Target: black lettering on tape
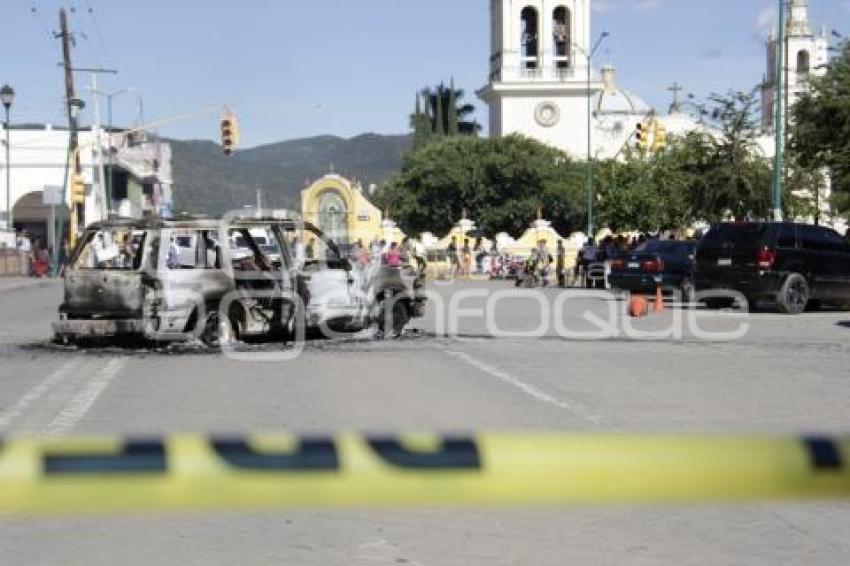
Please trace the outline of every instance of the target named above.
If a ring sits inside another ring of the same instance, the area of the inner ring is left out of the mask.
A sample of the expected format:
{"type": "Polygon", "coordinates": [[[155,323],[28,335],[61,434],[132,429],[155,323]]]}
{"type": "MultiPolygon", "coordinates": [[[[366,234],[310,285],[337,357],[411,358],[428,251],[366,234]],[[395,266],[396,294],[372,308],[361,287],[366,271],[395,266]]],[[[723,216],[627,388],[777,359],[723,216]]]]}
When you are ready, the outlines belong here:
{"type": "Polygon", "coordinates": [[[305,438],[300,440],[297,449],[290,453],[262,453],[255,450],[243,439],[211,439],[211,445],[218,455],[231,466],[244,470],[263,471],[339,471],[339,459],[336,445],[333,439],[325,438],[305,438]]]}
{"type": "Polygon", "coordinates": [[[840,470],[844,465],[837,443],[830,439],[822,437],[810,437],[803,440],[810,459],[812,467],[817,471],[836,470],[840,470]]]}
{"type": "Polygon", "coordinates": [[[43,460],[44,472],[49,475],[68,474],[125,474],[166,473],[167,465],[164,443],[160,440],[140,441],[130,441],[124,443],[120,452],[113,454],[94,453],[90,454],[76,453],[46,452],[43,460]]]}
{"type": "Polygon", "coordinates": [[[374,452],[384,461],[397,467],[413,470],[476,470],[481,468],[481,461],[477,445],[473,439],[463,438],[447,438],[442,440],[439,450],[434,452],[420,452],[408,450],[398,439],[388,438],[368,438],[367,441],[374,452]]]}

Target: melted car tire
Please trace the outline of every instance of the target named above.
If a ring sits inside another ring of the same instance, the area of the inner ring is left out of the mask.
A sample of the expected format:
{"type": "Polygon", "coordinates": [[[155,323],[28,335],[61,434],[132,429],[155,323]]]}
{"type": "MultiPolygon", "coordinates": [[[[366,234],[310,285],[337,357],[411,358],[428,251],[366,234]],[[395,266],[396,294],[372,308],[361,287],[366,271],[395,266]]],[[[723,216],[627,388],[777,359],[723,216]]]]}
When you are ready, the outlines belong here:
{"type": "Polygon", "coordinates": [[[805,311],[810,299],[810,292],[808,284],[804,276],[798,273],[792,273],[786,279],[782,286],[777,298],[777,302],[779,309],[782,313],[795,315],[803,313],[805,311]]]}
{"type": "Polygon", "coordinates": [[[213,348],[219,348],[222,343],[230,340],[232,332],[229,323],[222,324],[217,309],[208,315],[205,324],[204,329],[200,336],[200,340],[208,347],[213,348]]]}

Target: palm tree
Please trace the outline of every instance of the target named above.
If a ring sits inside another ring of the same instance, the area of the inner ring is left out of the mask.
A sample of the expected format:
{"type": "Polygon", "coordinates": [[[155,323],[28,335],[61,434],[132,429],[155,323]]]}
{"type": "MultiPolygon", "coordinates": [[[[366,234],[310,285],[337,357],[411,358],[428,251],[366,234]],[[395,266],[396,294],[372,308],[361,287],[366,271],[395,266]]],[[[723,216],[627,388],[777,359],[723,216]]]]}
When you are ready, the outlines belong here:
{"type": "Polygon", "coordinates": [[[462,103],[466,92],[462,89],[455,89],[453,79],[447,88],[443,82],[434,88],[424,88],[421,93],[421,98],[424,102],[424,114],[418,97],[417,100],[417,110],[411,117],[411,121],[418,138],[421,139],[425,137],[421,129],[425,125],[421,116],[427,116],[427,120],[430,126],[429,136],[477,135],[483,129],[476,121],[468,119],[475,113],[475,106],[469,103],[462,103]],[[417,132],[416,124],[420,124],[420,130],[417,132]]]}

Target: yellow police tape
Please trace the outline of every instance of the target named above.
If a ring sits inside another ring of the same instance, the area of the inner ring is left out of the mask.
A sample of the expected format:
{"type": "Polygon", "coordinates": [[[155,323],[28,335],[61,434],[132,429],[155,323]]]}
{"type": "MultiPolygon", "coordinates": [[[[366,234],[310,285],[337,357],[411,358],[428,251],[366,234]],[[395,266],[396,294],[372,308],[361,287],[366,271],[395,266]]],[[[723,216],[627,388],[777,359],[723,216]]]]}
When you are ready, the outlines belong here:
{"type": "Polygon", "coordinates": [[[44,440],[10,439],[0,444],[0,515],[106,513],[130,511],[240,509],[300,507],[459,505],[553,505],[607,503],[690,503],[850,497],[850,438],[811,437],[807,438],[574,435],[569,434],[381,437],[350,434],[333,437],[220,437],[178,436],[148,440],[92,439],[44,440]]]}

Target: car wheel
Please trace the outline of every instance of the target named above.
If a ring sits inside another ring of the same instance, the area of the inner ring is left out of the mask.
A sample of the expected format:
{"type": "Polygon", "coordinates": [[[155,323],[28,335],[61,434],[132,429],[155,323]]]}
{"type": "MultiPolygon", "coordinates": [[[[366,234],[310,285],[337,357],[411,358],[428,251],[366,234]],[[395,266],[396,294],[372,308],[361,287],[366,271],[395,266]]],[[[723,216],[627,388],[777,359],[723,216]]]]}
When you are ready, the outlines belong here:
{"type": "Polygon", "coordinates": [[[244,308],[237,303],[233,303],[230,309],[229,318],[230,329],[232,338],[237,341],[241,341],[245,339],[245,329],[247,325],[247,314],[244,308]]]}
{"type": "Polygon", "coordinates": [[[405,300],[395,300],[391,297],[382,300],[380,314],[378,321],[378,328],[384,337],[397,336],[401,334],[408,323],[410,319],[409,310],[405,300]]]}
{"type": "Polygon", "coordinates": [[[799,314],[804,312],[809,301],[810,295],[809,287],[805,277],[797,273],[792,273],[785,281],[777,297],[777,301],[780,311],[786,314],[799,314]]]}
{"type": "Polygon", "coordinates": [[[222,324],[218,310],[216,310],[208,314],[204,327],[204,329],[200,336],[200,340],[207,346],[211,348],[217,348],[231,339],[232,329],[228,323],[222,324]]]}

